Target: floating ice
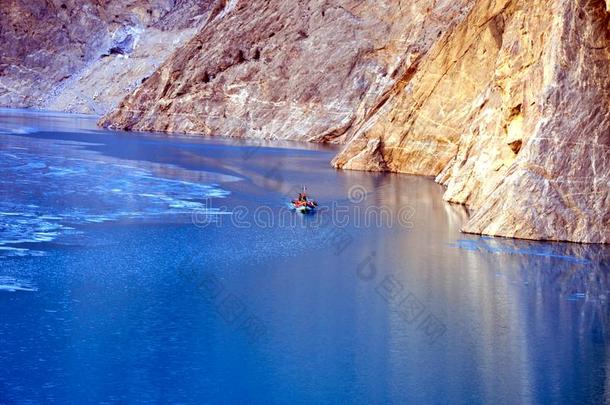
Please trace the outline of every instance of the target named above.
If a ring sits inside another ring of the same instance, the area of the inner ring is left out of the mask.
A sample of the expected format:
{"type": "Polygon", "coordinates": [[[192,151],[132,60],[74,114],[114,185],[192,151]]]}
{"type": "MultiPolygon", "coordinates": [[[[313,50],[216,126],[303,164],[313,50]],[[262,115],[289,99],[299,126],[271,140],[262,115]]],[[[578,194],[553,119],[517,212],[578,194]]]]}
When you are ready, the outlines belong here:
{"type": "Polygon", "coordinates": [[[575,301],[582,300],[586,298],[586,294],[584,293],[574,293],[570,295],[565,298],[570,301],[575,301]]]}
{"type": "Polygon", "coordinates": [[[46,255],[41,251],[28,249],[24,248],[9,247],[5,246],[0,246],[0,259],[12,257],[20,257],[33,256],[37,257],[46,255]]]}
{"type": "MultiPolygon", "coordinates": [[[[0,148],[0,247],[24,243],[51,242],[66,243],[62,238],[74,241],[74,236],[83,233],[82,225],[124,220],[155,221],[159,220],[183,222],[190,221],[194,212],[215,215],[221,213],[216,209],[208,208],[208,199],[225,197],[229,193],[216,185],[220,181],[235,181],[233,177],[214,173],[188,170],[167,164],[119,159],[90,150],[92,144],[70,141],[62,141],[7,135],[3,135],[0,148]]],[[[17,251],[0,248],[0,256],[28,256],[27,249],[17,251]]]]}
{"type": "Polygon", "coordinates": [[[38,132],[38,129],[33,127],[18,127],[20,128],[16,128],[11,131],[15,134],[30,134],[38,132]]]}
{"type": "Polygon", "coordinates": [[[34,292],[38,290],[31,282],[17,279],[12,277],[6,276],[0,276],[0,292],[3,291],[10,292],[23,291],[34,292]]]}
{"type": "Polygon", "coordinates": [[[524,247],[517,247],[518,242],[511,242],[505,243],[500,240],[485,236],[477,239],[462,239],[451,245],[460,249],[472,251],[477,251],[495,254],[501,254],[522,255],[546,257],[559,259],[581,264],[590,263],[588,259],[577,257],[559,252],[550,247],[538,247],[534,246],[524,247]]]}

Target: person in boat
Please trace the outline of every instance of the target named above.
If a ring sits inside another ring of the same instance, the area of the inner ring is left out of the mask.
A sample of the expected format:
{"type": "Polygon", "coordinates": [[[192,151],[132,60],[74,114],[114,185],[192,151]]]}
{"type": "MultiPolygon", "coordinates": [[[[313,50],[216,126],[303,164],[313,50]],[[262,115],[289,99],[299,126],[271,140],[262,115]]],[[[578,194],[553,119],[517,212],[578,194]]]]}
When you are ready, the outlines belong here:
{"type": "Polygon", "coordinates": [[[313,207],[317,207],[317,202],[308,200],[306,193],[304,191],[298,193],[297,199],[292,202],[297,206],[301,206],[303,205],[313,207]]]}

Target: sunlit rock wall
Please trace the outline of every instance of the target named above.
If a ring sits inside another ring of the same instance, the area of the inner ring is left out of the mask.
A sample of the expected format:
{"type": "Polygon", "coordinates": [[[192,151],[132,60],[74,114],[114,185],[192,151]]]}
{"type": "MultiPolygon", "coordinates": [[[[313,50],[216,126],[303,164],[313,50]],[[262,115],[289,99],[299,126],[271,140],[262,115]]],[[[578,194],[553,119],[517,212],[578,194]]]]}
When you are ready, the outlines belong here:
{"type": "Polygon", "coordinates": [[[479,0],[467,18],[440,39],[402,90],[391,97],[368,122],[356,130],[356,135],[334,162],[337,167],[364,170],[387,170],[435,176],[438,181],[447,186],[445,200],[467,204],[473,215],[463,229],[468,232],[524,238],[610,243],[610,74],[610,39],[605,1],[563,0],[531,2],[479,0]]]}
{"type": "Polygon", "coordinates": [[[521,238],[610,243],[610,116],[610,72],[609,1],[600,0],[419,0],[415,1],[295,0],[231,0],[123,3],[114,0],[104,5],[57,1],[36,7],[14,0],[2,15],[2,40],[20,44],[0,58],[0,104],[41,106],[78,111],[107,111],[123,93],[136,89],[99,122],[110,128],[346,143],[344,150],[332,161],[337,168],[411,173],[432,176],[447,187],[445,200],[468,206],[471,216],[464,231],[521,238]],[[21,23],[29,20],[42,21],[52,8],[54,28],[21,23]]]}
{"type": "Polygon", "coordinates": [[[377,106],[381,97],[402,81],[409,66],[416,64],[440,35],[468,13],[468,0],[404,0],[359,1],[349,0],[254,0],[226,2],[216,17],[188,44],[168,60],[145,84],[124,100],[120,107],[102,120],[102,125],[133,130],[153,130],[222,135],[338,142],[344,141],[350,128],[360,125],[377,106]]]}

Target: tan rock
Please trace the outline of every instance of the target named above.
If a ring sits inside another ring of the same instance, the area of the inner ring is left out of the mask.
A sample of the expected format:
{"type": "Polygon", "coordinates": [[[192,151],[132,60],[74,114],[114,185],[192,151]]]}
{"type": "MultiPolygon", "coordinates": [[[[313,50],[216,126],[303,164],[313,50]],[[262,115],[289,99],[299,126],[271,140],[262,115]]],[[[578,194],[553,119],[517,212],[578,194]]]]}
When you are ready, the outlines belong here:
{"type": "Polygon", "coordinates": [[[144,81],[181,45],[194,36],[197,31],[193,28],[181,30],[162,30],[152,27],[142,30],[140,39],[134,51],[129,56],[117,55],[112,55],[100,58],[88,64],[82,69],[74,73],[72,77],[54,88],[37,106],[48,110],[84,113],[101,115],[116,107],[126,94],[130,94],[144,81]]]}
{"type": "MultiPolygon", "coordinates": [[[[610,243],[610,49],[609,0],[476,0],[358,1],[354,0],[268,1],[217,0],[207,5],[202,29],[141,85],[134,80],[152,71],[151,58],[139,62],[134,56],[128,71],[137,73],[118,81],[108,97],[96,93],[95,109],[107,107],[122,92],[138,86],[101,124],[115,128],[348,143],[333,163],[338,168],[410,173],[433,176],[446,187],[445,200],[467,205],[472,215],[463,230],[470,232],[523,238],[610,243]]],[[[61,65],[74,60],[71,54],[53,59],[40,33],[73,44],[52,29],[34,34],[37,56],[23,64],[24,55],[9,53],[0,60],[0,102],[27,104],[61,82],[65,72],[81,71],[79,78],[48,102],[63,109],[86,104],[78,96],[120,70],[106,62],[85,66],[79,62],[64,69],[61,65]],[[52,61],[52,74],[41,67],[52,61]]],[[[151,16],[143,2],[128,6],[117,0],[112,7],[127,7],[129,18],[152,19],[147,25],[156,30],[142,52],[163,46],[166,31],[192,29],[182,23],[183,12],[157,1],[151,16]]],[[[76,50],[99,51],[101,34],[90,44],[81,44],[76,50]]],[[[12,0],[11,12],[22,17],[25,1],[12,0]]],[[[100,25],[86,19],[77,26],[91,29],[100,25]]],[[[84,13],[105,22],[109,13],[84,13]]],[[[159,49],[157,64],[171,49],[159,49]]]]}
{"type": "Polygon", "coordinates": [[[379,164],[366,165],[367,161],[385,161],[390,170],[409,173],[437,175],[437,181],[448,186],[444,199],[468,205],[473,215],[463,229],[468,232],[524,238],[610,243],[610,108],[610,56],[608,19],[603,1],[541,1],[533,8],[531,2],[478,0],[468,18],[440,40],[429,53],[404,91],[387,101],[389,105],[372,118],[373,125],[363,126],[352,141],[334,161],[337,167],[378,171],[379,164]],[[384,147],[373,149],[365,148],[366,139],[380,139],[384,147]]]}
{"type": "Polygon", "coordinates": [[[291,0],[227,1],[216,18],[182,49],[174,54],[145,84],[124,100],[118,109],[101,120],[102,125],[115,128],[213,134],[217,135],[341,142],[349,135],[350,129],[361,124],[380,103],[380,97],[391,91],[404,77],[403,67],[417,61],[429,48],[440,33],[462,18],[468,10],[468,0],[416,1],[396,1],[314,0],[306,2],[291,0]]]}
{"type": "Polygon", "coordinates": [[[610,33],[607,29],[608,18],[601,2],[572,1],[555,8],[549,29],[549,37],[562,39],[546,44],[539,62],[543,67],[543,80],[537,84],[541,87],[531,89],[531,99],[539,106],[532,111],[532,123],[526,133],[523,149],[504,175],[497,187],[477,208],[474,215],[465,227],[465,231],[524,238],[579,241],[584,242],[610,242],[610,78],[610,33]]]}

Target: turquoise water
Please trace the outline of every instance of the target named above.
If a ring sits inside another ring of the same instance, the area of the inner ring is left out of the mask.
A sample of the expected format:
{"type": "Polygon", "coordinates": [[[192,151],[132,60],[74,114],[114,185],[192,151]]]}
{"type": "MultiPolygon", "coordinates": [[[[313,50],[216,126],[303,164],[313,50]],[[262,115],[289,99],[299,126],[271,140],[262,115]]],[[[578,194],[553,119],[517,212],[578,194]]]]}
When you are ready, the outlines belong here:
{"type": "Polygon", "coordinates": [[[92,117],[4,110],[0,117],[0,403],[236,403],[604,403],[608,398],[608,309],[610,248],[602,246],[517,241],[461,234],[458,229],[467,217],[464,208],[442,202],[443,189],[430,179],[412,176],[334,171],[328,163],[337,150],[313,145],[271,142],[262,144],[215,139],[182,139],[98,130],[92,117]],[[304,216],[290,211],[288,201],[304,183],[321,206],[317,214],[304,216]]]}

